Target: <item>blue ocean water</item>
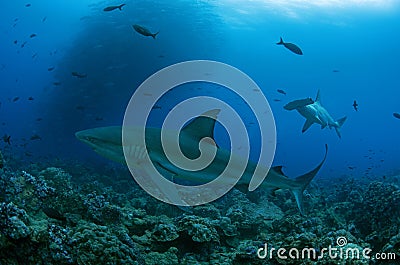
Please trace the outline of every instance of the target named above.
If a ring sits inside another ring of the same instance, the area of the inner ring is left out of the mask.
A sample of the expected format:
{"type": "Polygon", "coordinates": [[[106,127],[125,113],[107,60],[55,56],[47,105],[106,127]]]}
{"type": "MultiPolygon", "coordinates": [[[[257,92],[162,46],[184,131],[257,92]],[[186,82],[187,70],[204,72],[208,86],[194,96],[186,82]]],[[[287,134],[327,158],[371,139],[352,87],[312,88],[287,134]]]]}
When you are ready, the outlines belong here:
{"type": "MultiPolygon", "coordinates": [[[[399,140],[400,120],[392,116],[393,112],[400,112],[398,71],[400,62],[400,15],[399,4],[395,1],[247,1],[126,1],[122,11],[103,12],[103,7],[121,3],[112,1],[38,1],[4,1],[0,3],[0,48],[0,76],[2,81],[0,99],[1,135],[11,135],[11,145],[0,143],[23,162],[45,159],[49,157],[70,158],[89,163],[111,163],[98,156],[77,140],[73,133],[88,128],[121,124],[126,106],[135,89],[154,72],[172,64],[188,60],[214,60],[229,64],[243,71],[255,81],[269,100],[276,121],[278,142],[274,165],[285,165],[285,172],[290,176],[297,176],[311,168],[322,159],[324,144],[329,144],[329,156],[318,177],[334,178],[345,174],[360,178],[399,174],[399,140]],[[300,133],[305,119],[296,112],[283,110],[283,106],[291,100],[309,97],[315,98],[318,89],[321,89],[322,103],[335,119],[348,116],[342,131],[342,139],[338,138],[334,130],[321,130],[319,125],[313,125],[306,133],[300,133]],[[280,37],[301,47],[305,55],[299,56],[276,44],[280,37]],[[158,34],[155,40],[137,34],[132,28],[132,24],[144,25],[158,34]],[[85,73],[87,77],[77,79],[71,72],[85,73]],[[356,99],[360,109],[355,111],[352,105],[356,99]],[[30,140],[33,135],[39,135],[41,140],[30,140]],[[286,96],[278,93],[277,88],[286,91],[286,96]]],[[[228,91],[214,89],[213,85],[203,84],[201,93],[238,102],[228,91]]],[[[177,98],[175,93],[163,99],[160,114],[172,107],[177,98]]],[[[236,107],[251,124],[253,117],[239,103],[236,107]]],[[[252,137],[254,148],[252,158],[257,158],[259,139],[252,137]]],[[[187,88],[179,95],[189,97],[199,92],[187,88]]],[[[224,137],[216,135],[222,142],[224,137]]]]}

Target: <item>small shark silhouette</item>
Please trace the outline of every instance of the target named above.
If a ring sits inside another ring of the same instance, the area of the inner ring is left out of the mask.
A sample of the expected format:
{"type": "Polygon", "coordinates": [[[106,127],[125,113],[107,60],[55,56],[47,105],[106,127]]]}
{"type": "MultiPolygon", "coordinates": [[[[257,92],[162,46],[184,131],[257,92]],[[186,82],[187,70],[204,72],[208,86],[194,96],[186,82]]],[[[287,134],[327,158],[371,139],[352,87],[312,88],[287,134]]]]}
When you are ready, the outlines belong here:
{"type": "Polygon", "coordinates": [[[342,118],[335,121],[328,112],[321,104],[321,100],[320,91],[318,90],[317,96],[315,102],[310,98],[300,100],[296,100],[289,103],[283,107],[287,110],[291,110],[296,109],[302,116],[306,118],[306,120],[302,130],[303,134],[313,123],[317,123],[321,125],[321,130],[328,126],[331,130],[332,127],[335,128],[337,134],[340,139],[341,137],[340,128],[346,120],[346,116],[342,118]]]}
{"type": "MultiPolygon", "coordinates": [[[[146,146],[150,158],[154,165],[160,173],[168,171],[173,174],[175,180],[184,180],[202,184],[210,181],[216,178],[225,168],[230,158],[230,151],[219,147],[212,141],[208,141],[203,144],[210,145],[203,150],[210,148],[217,148],[215,157],[213,161],[210,165],[198,172],[185,171],[177,167],[169,161],[163,151],[160,138],[161,132],[161,128],[146,127],[146,146]]],[[[110,127],[100,127],[76,132],[76,138],[88,145],[96,152],[102,156],[120,163],[126,164],[122,143],[122,126],[112,126],[110,127]]],[[[214,140],[214,129],[216,117],[220,110],[211,110],[194,119],[180,131],[179,143],[182,150],[186,157],[193,159],[199,156],[199,141],[205,137],[208,137],[214,140]]],[[[288,189],[294,194],[300,213],[303,214],[303,192],[321,168],[327,156],[327,145],[325,155],[323,159],[314,169],[307,173],[296,178],[288,178],[282,171],[282,166],[276,166],[271,168],[261,186],[274,189],[288,189]]],[[[249,184],[257,164],[247,160],[247,165],[246,169],[236,186],[249,184]]],[[[141,150],[145,148],[138,146],[129,146],[133,151],[140,154],[136,156],[136,159],[140,159],[141,150]]],[[[133,127],[129,135],[135,140],[135,130],[133,127]]]]}

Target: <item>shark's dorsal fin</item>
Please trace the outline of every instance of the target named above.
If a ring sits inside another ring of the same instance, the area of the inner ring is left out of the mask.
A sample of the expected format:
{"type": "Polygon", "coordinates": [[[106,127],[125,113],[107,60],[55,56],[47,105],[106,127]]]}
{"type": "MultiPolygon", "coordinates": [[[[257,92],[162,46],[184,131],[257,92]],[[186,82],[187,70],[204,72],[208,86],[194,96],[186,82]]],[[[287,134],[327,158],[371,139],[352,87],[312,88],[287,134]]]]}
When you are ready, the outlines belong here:
{"type": "Polygon", "coordinates": [[[284,167],[282,166],[276,166],[272,167],[273,170],[278,173],[282,175],[283,176],[285,176],[285,173],[284,175],[282,168],[284,167]]]}
{"type": "Polygon", "coordinates": [[[190,135],[195,138],[201,139],[205,137],[209,137],[213,139],[214,139],[214,129],[216,120],[218,115],[220,111],[220,109],[214,109],[204,113],[200,116],[194,119],[182,129],[182,132],[184,132],[190,135]]]}
{"type": "Polygon", "coordinates": [[[315,102],[319,102],[320,104],[321,99],[320,92],[319,88],[317,94],[315,101],[315,102]]]}

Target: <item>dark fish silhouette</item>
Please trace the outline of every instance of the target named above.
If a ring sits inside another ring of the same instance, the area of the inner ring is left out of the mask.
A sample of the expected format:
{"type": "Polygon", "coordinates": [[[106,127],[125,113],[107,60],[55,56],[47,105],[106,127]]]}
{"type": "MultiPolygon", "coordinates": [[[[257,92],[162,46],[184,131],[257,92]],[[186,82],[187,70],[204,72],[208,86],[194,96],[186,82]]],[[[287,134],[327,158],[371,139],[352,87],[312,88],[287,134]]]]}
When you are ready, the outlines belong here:
{"type": "Polygon", "coordinates": [[[35,134],[31,136],[30,139],[31,140],[41,140],[42,139],[39,135],[35,134]]]}
{"type": "Polygon", "coordinates": [[[29,3],[24,6],[26,7],[30,7],[32,5],[29,3]]]}
{"type": "Polygon", "coordinates": [[[142,26],[136,24],[134,25],[133,26],[134,30],[140,34],[144,36],[151,36],[154,40],[159,32],[155,33],[151,33],[148,29],[142,26]]]}
{"type": "Polygon", "coordinates": [[[6,143],[8,143],[8,145],[11,145],[10,139],[11,137],[11,135],[9,135],[5,134],[3,137],[3,141],[6,143]]]}
{"type": "Polygon", "coordinates": [[[19,97],[14,97],[12,101],[15,102],[19,100],[21,98],[19,97]]]}
{"type": "Polygon", "coordinates": [[[107,12],[112,11],[116,9],[122,10],[122,7],[126,5],[127,4],[122,4],[118,6],[110,6],[103,9],[103,11],[107,12]]]}
{"type": "Polygon", "coordinates": [[[294,53],[299,55],[303,55],[302,50],[296,45],[292,43],[285,43],[282,38],[281,36],[280,40],[281,41],[276,44],[279,45],[284,45],[284,47],[285,47],[294,53]]]}
{"type": "Polygon", "coordinates": [[[46,15],[42,20],[42,22],[45,22],[47,18],[46,15]]]}
{"type": "Polygon", "coordinates": [[[356,112],[357,110],[358,112],[358,105],[355,99],[354,101],[353,106],[356,112]]]}
{"type": "Polygon", "coordinates": [[[59,82],[53,82],[53,85],[58,86],[59,86],[63,83],[59,82]]]}
{"type": "Polygon", "coordinates": [[[393,116],[396,118],[400,119],[400,114],[398,113],[393,113],[393,116]]]}
{"type": "Polygon", "coordinates": [[[13,43],[16,44],[19,42],[16,40],[15,39],[13,43]]]}
{"type": "Polygon", "coordinates": [[[33,100],[35,99],[31,96],[27,98],[29,99],[28,100],[32,101],[33,100]]]}
{"type": "Polygon", "coordinates": [[[55,67],[50,67],[46,70],[51,71],[55,69],[55,67]]]}
{"type": "Polygon", "coordinates": [[[281,89],[277,89],[277,92],[282,94],[285,95],[286,95],[286,92],[285,91],[281,89]]]}
{"type": "Polygon", "coordinates": [[[335,69],[331,72],[338,73],[340,71],[336,69],[335,69]]]}
{"type": "Polygon", "coordinates": [[[78,78],[86,78],[87,76],[87,74],[86,74],[75,72],[70,73],[73,75],[71,76],[74,76],[78,78]]]}
{"type": "Polygon", "coordinates": [[[30,38],[33,38],[37,36],[37,34],[34,34],[34,33],[30,35],[30,38]]]}

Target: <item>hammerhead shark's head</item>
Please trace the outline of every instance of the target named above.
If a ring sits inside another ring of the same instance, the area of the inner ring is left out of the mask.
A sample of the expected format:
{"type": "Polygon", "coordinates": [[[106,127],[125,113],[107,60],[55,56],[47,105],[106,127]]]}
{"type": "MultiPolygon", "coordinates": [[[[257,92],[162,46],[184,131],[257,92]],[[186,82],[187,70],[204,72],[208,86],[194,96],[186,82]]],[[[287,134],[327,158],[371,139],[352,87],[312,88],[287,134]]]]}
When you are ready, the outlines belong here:
{"type": "Polygon", "coordinates": [[[310,98],[297,100],[290,102],[283,107],[287,110],[292,110],[296,109],[302,116],[306,118],[306,120],[302,130],[303,134],[313,123],[321,124],[321,130],[328,126],[330,129],[334,127],[339,138],[341,138],[341,134],[340,130],[342,126],[346,120],[346,116],[342,118],[335,121],[328,112],[321,104],[321,100],[320,91],[318,90],[317,96],[315,102],[310,98]]]}
{"type": "MultiPolygon", "coordinates": [[[[174,180],[181,180],[188,181],[199,184],[203,184],[212,180],[219,176],[227,165],[230,158],[231,152],[218,146],[214,141],[207,141],[203,144],[209,144],[210,150],[214,148],[216,152],[213,162],[208,166],[199,172],[195,172],[183,170],[177,167],[169,161],[163,151],[160,138],[161,128],[146,127],[146,136],[145,134],[146,149],[153,164],[161,174],[168,172],[172,174],[174,180]]],[[[126,164],[123,150],[122,131],[122,126],[112,126],[110,127],[100,127],[77,132],[75,135],[81,141],[87,144],[96,152],[102,156],[120,163],[126,164]]],[[[181,130],[179,136],[179,144],[183,154],[189,158],[193,159],[199,156],[199,141],[206,137],[214,140],[214,129],[215,123],[219,110],[215,109],[207,112],[194,119],[181,130]]],[[[303,215],[303,209],[302,205],[303,197],[303,192],[321,168],[326,158],[327,152],[327,145],[325,155],[323,159],[314,169],[307,173],[296,178],[288,178],[282,171],[282,166],[276,166],[271,168],[261,186],[272,189],[288,189],[293,193],[300,211],[303,215]]],[[[236,185],[248,185],[252,177],[257,164],[251,161],[246,161],[247,165],[245,170],[240,179],[236,185]]],[[[136,151],[138,159],[139,159],[142,148],[136,148],[131,149],[136,151]]],[[[135,138],[135,129],[132,127],[131,137],[135,138]]],[[[208,148],[203,146],[204,150],[208,148]]]]}

